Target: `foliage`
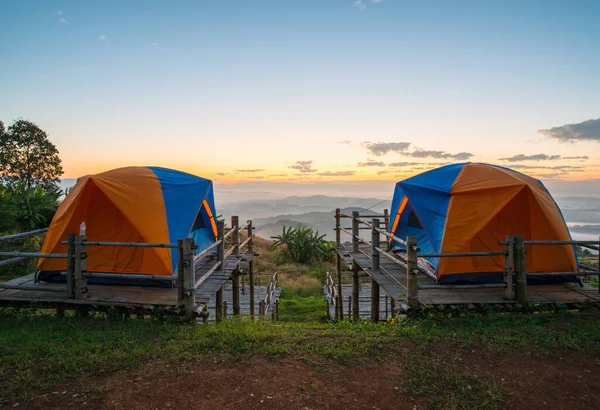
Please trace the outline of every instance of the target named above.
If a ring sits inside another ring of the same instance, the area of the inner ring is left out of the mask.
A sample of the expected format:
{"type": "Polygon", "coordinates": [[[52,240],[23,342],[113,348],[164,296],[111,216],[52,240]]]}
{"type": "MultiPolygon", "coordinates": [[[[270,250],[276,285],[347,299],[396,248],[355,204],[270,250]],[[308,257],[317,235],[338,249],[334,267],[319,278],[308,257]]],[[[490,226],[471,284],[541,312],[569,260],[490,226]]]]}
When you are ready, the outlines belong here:
{"type": "Polygon", "coordinates": [[[50,223],[55,212],[60,194],[60,190],[50,189],[46,191],[40,186],[27,188],[24,182],[16,182],[7,186],[0,186],[0,217],[2,220],[0,223],[0,231],[4,232],[12,230],[21,231],[37,229],[47,227],[50,223]]]}
{"type": "Polygon", "coordinates": [[[56,190],[59,178],[63,173],[59,153],[55,145],[50,142],[46,133],[33,123],[20,118],[5,130],[3,123],[0,127],[0,179],[4,185],[10,185],[16,182],[22,182],[27,190],[38,186],[46,190],[56,190]]]}
{"type": "MultiPolygon", "coordinates": [[[[11,240],[0,243],[2,251],[27,252],[39,252],[42,246],[45,235],[42,234],[11,240]]],[[[12,279],[30,274],[35,271],[38,259],[36,258],[32,258],[21,262],[2,267],[0,267],[0,281],[12,279]]],[[[11,231],[7,234],[15,233],[11,231]]]]}
{"type": "Polygon", "coordinates": [[[322,262],[332,260],[334,253],[334,248],[331,242],[324,239],[327,235],[319,235],[318,231],[313,231],[312,228],[301,226],[297,228],[283,226],[282,233],[274,237],[275,240],[272,245],[275,248],[282,248],[285,255],[289,257],[292,261],[303,264],[310,264],[314,262],[322,262]]]}
{"type": "Polygon", "coordinates": [[[579,258],[585,257],[589,257],[593,256],[593,254],[590,250],[579,245],[576,245],[576,249],[577,255],[579,258]]]}

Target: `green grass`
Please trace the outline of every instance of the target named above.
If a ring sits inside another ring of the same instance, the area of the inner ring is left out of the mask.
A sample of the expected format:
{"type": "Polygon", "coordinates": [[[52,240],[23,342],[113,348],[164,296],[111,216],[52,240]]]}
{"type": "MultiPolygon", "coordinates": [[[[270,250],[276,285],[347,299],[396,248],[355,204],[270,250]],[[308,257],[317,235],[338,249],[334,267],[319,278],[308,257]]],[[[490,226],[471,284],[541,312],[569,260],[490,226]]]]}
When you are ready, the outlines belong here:
{"type": "MultiPolygon", "coordinates": [[[[598,356],[600,352],[600,326],[596,318],[576,315],[498,316],[465,318],[457,321],[413,320],[396,325],[371,323],[364,321],[354,324],[344,321],[336,324],[312,322],[305,323],[232,320],[213,326],[192,326],[174,321],[41,316],[8,311],[0,319],[0,396],[28,398],[32,391],[50,391],[56,384],[84,380],[89,376],[134,368],[152,359],[189,360],[217,354],[224,355],[256,354],[277,355],[289,354],[312,361],[319,358],[351,365],[355,360],[368,356],[384,360],[393,357],[393,350],[407,344],[423,344],[440,341],[460,346],[472,346],[523,351],[571,349],[598,356]]],[[[279,311],[293,317],[304,316],[289,306],[279,311]]],[[[436,368],[424,368],[428,373],[437,372],[436,368]]],[[[417,379],[426,377],[417,373],[417,379]]],[[[467,379],[459,378],[460,384],[467,379]]]]}
{"type": "Polygon", "coordinates": [[[296,296],[291,298],[286,298],[282,297],[280,300],[279,320],[283,322],[304,322],[325,321],[327,320],[326,311],[326,300],[322,297],[313,296],[303,297],[296,296]]]}
{"type": "Polygon", "coordinates": [[[483,409],[490,410],[507,408],[509,391],[493,382],[484,381],[467,373],[459,372],[451,369],[446,366],[428,358],[425,352],[418,355],[413,355],[406,360],[406,369],[408,376],[405,385],[405,392],[421,397],[426,408],[437,409],[443,408],[448,410],[461,409],[483,409]]]}

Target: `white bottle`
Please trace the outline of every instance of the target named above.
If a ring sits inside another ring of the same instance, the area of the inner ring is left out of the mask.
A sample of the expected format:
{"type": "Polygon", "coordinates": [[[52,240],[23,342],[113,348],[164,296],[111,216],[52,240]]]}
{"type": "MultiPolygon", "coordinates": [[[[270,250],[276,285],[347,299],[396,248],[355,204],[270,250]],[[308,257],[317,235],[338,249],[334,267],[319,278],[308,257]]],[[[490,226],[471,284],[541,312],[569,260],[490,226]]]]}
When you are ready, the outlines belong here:
{"type": "Polygon", "coordinates": [[[82,222],[80,226],[80,228],[79,235],[84,236],[86,235],[86,226],[85,222],[82,222]]]}

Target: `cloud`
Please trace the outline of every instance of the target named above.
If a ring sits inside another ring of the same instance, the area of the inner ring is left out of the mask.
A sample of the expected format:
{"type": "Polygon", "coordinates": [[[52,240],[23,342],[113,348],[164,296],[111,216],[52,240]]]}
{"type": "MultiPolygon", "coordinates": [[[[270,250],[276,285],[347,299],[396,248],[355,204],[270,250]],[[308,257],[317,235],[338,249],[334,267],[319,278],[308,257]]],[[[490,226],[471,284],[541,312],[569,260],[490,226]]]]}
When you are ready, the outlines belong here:
{"type": "Polygon", "coordinates": [[[545,161],[550,160],[548,161],[559,160],[586,160],[590,158],[587,156],[579,156],[563,157],[560,155],[535,154],[529,155],[521,154],[520,154],[505,158],[500,158],[500,160],[507,161],[515,162],[524,161],[545,161]]]}
{"type": "Polygon", "coordinates": [[[508,167],[515,169],[522,169],[531,170],[540,169],[553,170],[574,171],[583,170],[586,168],[582,166],[570,166],[566,165],[562,166],[535,166],[516,164],[508,164],[508,167]]]}
{"type": "Polygon", "coordinates": [[[272,177],[283,177],[289,175],[287,174],[273,174],[268,176],[272,177]]]}
{"type": "Polygon", "coordinates": [[[407,153],[404,155],[410,156],[414,158],[429,158],[446,159],[463,160],[467,160],[473,156],[473,154],[466,152],[462,152],[455,154],[451,154],[443,151],[423,150],[419,149],[411,153],[407,153]]]}
{"type": "Polygon", "coordinates": [[[371,160],[368,160],[364,162],[360,162],[356,165],[359,167],[384,167],[385,165],[385,163],[383,162],[371,160]]]}
{"type": "Polygon", "coordinates": [[[61,17],[59,20],[60,23],[64,23],[67,24],[70,22],[64,18],[61,17]]]}
{"type": "Polygon", "coordinates": [[[107,36],[105,35],[100,35],[98,38],[101,40],[107,40],[107,36]]]}
{"type": "Polygon", "coordinates": [[[392,167],[405,167],[417,165],[421,165],[423,163],[413,162],[393,162],[395,163],[391,163],[387,166],[392,167]]]}
{"type": "Polygon", "coordinates": [[[261,172],[265,170],[263,169],[242,169],[238,170],[235,170],[235,172],[242,173],[252,173],[261,172]]]}
{"type": "Polygon", "coordinates": [[[371,0],[371,2],[376,4],[379,3],[383,2],[383,0],[371,0]]]}
{"type": "Polygon", "coordinates": [[[255,179],[263,179],[266,177],[262,176],[253,176],[248,178],[255,179]]]}
{"type": "Polygon", "coordinates": [[[317,175],[324,176],[351,176],[355,175],[356,172],[354,171],[325,171],[327,172],[322,172],[317,175]]]}
{"type": "Polygon", "coordinates": [[[216,173],[216,175],[223,176],[227,175],[227,173],[222,172],[220,173],[216,173]]]}
{"type": "Polygon", "coordinates": [[[542,174],[537,174],[537,177],[542,178],[553,179],[562,175],[564,175],[564,173],[546,173],[542,174]]]}
{"type": "Polygon", "coordinates": [[[546,137],[556,139],[561,142],[569,142],[573,143],[579,141],[593,141],[600,142],[600,118],[585,121],[580,123],[572,124],[566,124],[562,126],[555,127],[548,129],[541,129],[537,131],[546,137]]]}
{"type": "Polygon", "coordinates": [[[338,141],[337,143],[350,146],[354,143],[350,140],[341,140],[343,141],[338,141]]]}
{"type": "Polygon", "coordinates": [[[62,13],[64,12],[60,11],[55,12],[57,13],[57,15],[61,16],[64,14],[62,13]]]}
{"type": "Polygon", "coordinates": [[[294,169],[301,173],[310,173],[315,172],[318,170],[312,169],[312,165],[313,161],[312,160],[310,161],[297,161],[292,165],[289,166],[289,168],[294,169]]]}
{"type": "Polygon", "coordinates": [[[353,3],[352,7],[357,8],[359,10],[364,10],[366,7],[362,0],[357,0],[353,3]]]}
{"type": "Polygon", "coordinates": [[[405,153],[411,144],[408,142],[391,142],[393,143],[379,142],[375,143],[371,142],[365,142],[364,145],[370,153],[374,155],[379,156],[387,154],[388,152],[405,153]]]}

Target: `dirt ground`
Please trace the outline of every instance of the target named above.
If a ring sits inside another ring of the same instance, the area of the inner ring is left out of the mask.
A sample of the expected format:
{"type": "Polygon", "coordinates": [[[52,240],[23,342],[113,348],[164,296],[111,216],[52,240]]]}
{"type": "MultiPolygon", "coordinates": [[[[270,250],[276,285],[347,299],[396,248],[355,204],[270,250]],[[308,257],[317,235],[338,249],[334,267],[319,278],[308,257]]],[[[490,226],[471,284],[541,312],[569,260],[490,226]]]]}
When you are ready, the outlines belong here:
{"type": "MultiPolygon", "coordinates": [[[[344,366],[319,359],[315,361],[306,358],[253,356],[247,357],[212,357],[199,361],[175,364],[164,361],[147,363],[140,369],[98,377],[92,383],[99,387],[98,391],[83,393],[66,389],[42,396],[30,403],[20,403],[15,407],[30,408],[144,409],[398,409],[423,409],[421,397],[414,397],[404,392],[403,381],[405,374],[402,358],[407,351],[398,351],[398,361],[377,362],[363,359],[359,365],[344,366]]],[[[564,352],[558,355],[513,353],[457,349],[439,345],[433,350],[428,359],[438,361],[454,371],[471,374],[483,380],[494,381],[511,392],[509,407],[519,409],[595,409],[600,401],[600,360],[578,352],[564,352]]]]}

